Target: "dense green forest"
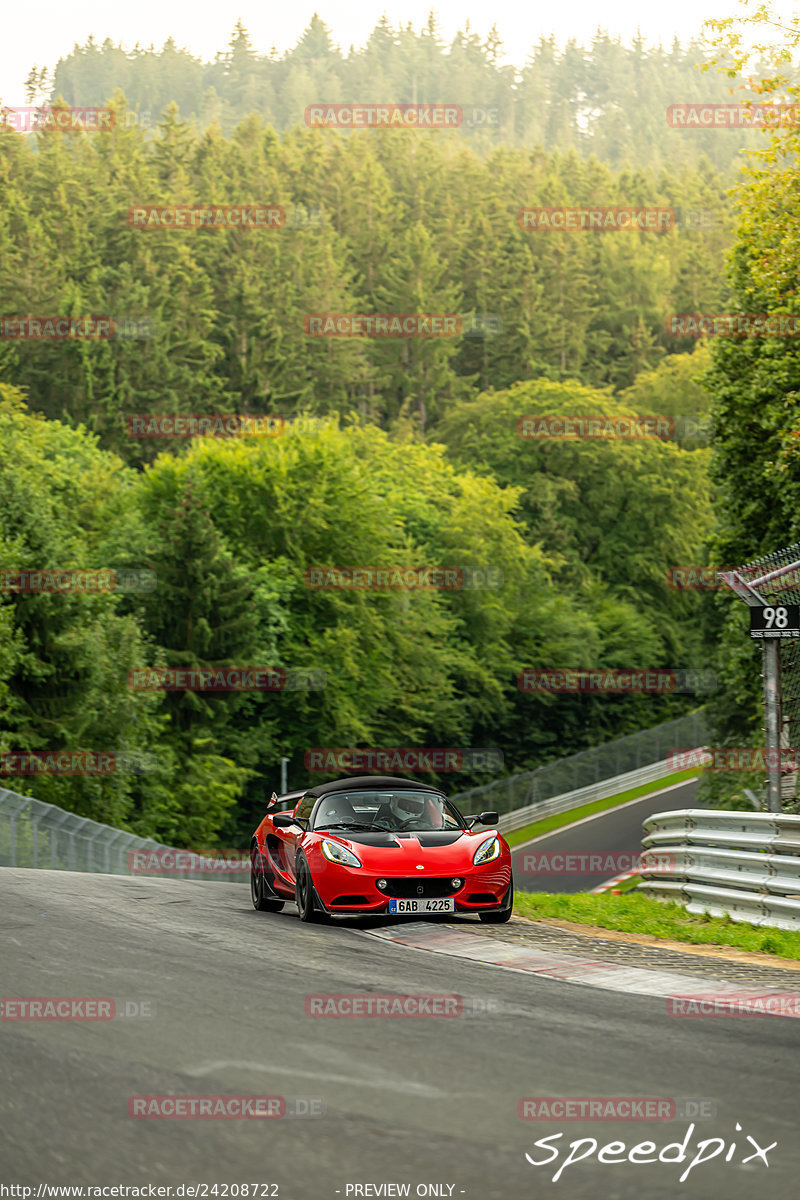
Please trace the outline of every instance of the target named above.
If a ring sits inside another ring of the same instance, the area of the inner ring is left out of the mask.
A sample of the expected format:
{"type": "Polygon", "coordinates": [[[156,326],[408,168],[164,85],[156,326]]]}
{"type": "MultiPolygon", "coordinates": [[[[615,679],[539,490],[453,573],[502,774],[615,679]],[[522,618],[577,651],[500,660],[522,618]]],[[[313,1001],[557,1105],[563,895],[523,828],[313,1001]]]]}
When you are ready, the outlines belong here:
{"type": "MultiPolygon", "coordinates": [[[[669,314],[702,311],[796,311],[797,211],[793,134],[744,180],[736,216],[729,193],[735,157],[750,135],[667,134],[660,124],[671,101],[729,97],[730,80],[697,70],[697,49],[625,48],[599,36],[588,50],[542,42],[520,74],[499,65],[498,46],[466,34],[446,49],[434,33],[376,29],[365,49],[342,57],[317,19],[289,55],[259,57],[239,27],[228,52],[206,67],[170,44],[161,52],[86,45],[30,84],[72,104],[111,103],[119,118],[110,133],[57,136],[0,130],[0,302],[4,316],[111,317],[114,337],[47,341],[0,337],[0,564],[9,571],[74,568],[146,572],[154,587],[86,594],[0,592],[0,752],[67,749],[130,751],[148,766],[104,776],[6,776],[7,786],[172,844],[243,844],[288,755],[290,785],[306,783],[305,753],[313,747],[498,747],[510,773],[655,723],[696,706],[695,696],[559,696],[520,692],[516,677],[526,667],[714,667],[732,674],[751,728],[756,704],[746,652],[714,662],[714,646],[741,633],[724,602],[668,586],[672,564],[740,560],[797,536],[792,487],[798,468],[797,351],[788,339],[715,339],[712,349],[668,333],[669,314]],[[495,131],[312,130],[301,122],[305,103],[363,96],[366,85],[393,101],[493,102],[503,116],[495,131]],[[328,590],[309,587],[309,568],[436,565],[484,570],[495,585],[447,590],[328,590]],[[522,207],[666,206],[677,218],[665,232],[544,232],[519,227],[522,207]],[[132,690],[130,672],[142,667],[280,668],[299,684],[272,693],[132,690]],[[461,317],[462,334],[451,338],[308,337],[305,318],[314,313],[446,313],[461,317]],[[287,217],[279,229],[143,229],[128,220],[135,206],[279,205],[287,217]],[[535,442],[518,436],[522,418],[578,415],[608,419],[675,418],[676,437],[535,442]],[[270,414],[282,418],[279,437],[133,437],[135,414],[270,414]],[[145,107],[159,110],[152,126],[125,116],[145,107]],[[701,428],[712,407],[714,448],[701,428]]],[[[476,771],[445,781],[453,791],[488,779],[476,771]]]]}
{"type": "Polygon", "coordinates": [[[731,221],[725,182],[708,164],[679,170],[614,170],[576,154],[499,148],[482,157],[452,132],[292,130],[281,138],[252,115],[227,139],[216,126],[199,135],[170,108],[153,140],[136,128],[78,137],[0,136],[0,294],[3,312],[108,314],[136,336],[64,345],[8,340],[0,343],[0,368],[47,417],[84,424],[128,460],[152,458],[153,445],[132,444],[125,431],[125,415],[142,412],[359,413],[363,418],[427,433],[453,404],[483,390],[541,377],[623,388],[668,354],[694,349],[693,339],[673,337],[666,325],[670,313],[714,310],[722,303],[721,278],[731,221]],[[552,232],[519,228],[518,212],[532,206],[590,205],[659,207],[701,213],[708,219],[658,232],[552,232]],[[465,334],[457,338],[314,338],[304,333],[305,314],[323,312],[460,313],[465,334]],[[132,229],[127,212],[134,206],[236,204],[278,204],[288,213],[285,226],[274,229],[132,229]]]}
{"type": "Polygon", "coordinates": [[[101,45],[90,39],[57,64],[55,71],[33,70],[28,80],[31,99],[54,99],[59,95],[71,105],[101,104],[121,88],[139,123],[148,129],[171,102],[200,130],[216,122],[227,135],[253,112],[281,133],[303,123],[306,106],[320,102],[454,103],[463,110],[462,138],[483,149],[504,144],[593,156],[615,168],[671,168],[708,161],[718,169],[727,170],[746,149],[758,145],[758,134],[708,129],[681,130],[667,125],[666,109],[674,103],[724,103],[752,96],[746,76],[730,80],[718,72],[703,70],[709,55],[699,41],[664,49],[637,38],[629,47],[599,30],[587,48],[571,41],[561,48],[552,36],[539,38],[519,71],[506,60],[506,50],[496,28],[483,38],[467,26],[448,45],[440,35],[434,17],[422,31],[409,25],[395,29],[382,17],[364,46],[343,54],[324,23],[316,14],[295,47],[280,56],[271,48],[260,54],[239,22],[226,49],[211,63],[203,63],[170,40],[160,49],[139,46],[128,50],[107,40],[101,45]]]}

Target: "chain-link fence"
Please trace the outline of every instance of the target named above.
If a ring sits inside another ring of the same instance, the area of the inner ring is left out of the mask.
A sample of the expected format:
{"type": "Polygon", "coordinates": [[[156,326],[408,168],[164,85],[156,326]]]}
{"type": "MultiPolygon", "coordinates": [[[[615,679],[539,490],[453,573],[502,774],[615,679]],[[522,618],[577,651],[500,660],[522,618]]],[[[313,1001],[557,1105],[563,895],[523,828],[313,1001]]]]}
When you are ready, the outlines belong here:
{"type": "MultiPolygon", "coordinates": [[[[220,851],[197,852],[177,851],[154,840],[143,838],[5,789],[0,789],[0,866],[36,868],[129,875],[167,874],[183,878],[248,880],[247,855],[238,851],[238,860],[220,851]]],[[[706,735],[703,711],[683,717],[525,772],[453,796],[460,805],[506,813],[662,760],[671,750],[702,746],[706,735]]]]}
{"type": "Polygon", "coordinates": [[[0,866],[23,867],[124,875],[166,874],[182,878],[249,880],[249,870],[236,864],[246,862],[246,856],[219,858],[220,852],[208,851],[205,858],[196,852],[177,851],[154,840],[138,836],[66,811],[58,807],[0,788],[0,866]]]}
{"type": "Polygon", "coordinates": [[[452,797],[463,811],[494,810],[500,813],[507,813],[639,768],[662,759],[672,750],[694,748],[703,745],[707,735],[704,713],[701,709],[682,717],[547,764],[528,772],[510,776],[460,793],[452,797]]]}

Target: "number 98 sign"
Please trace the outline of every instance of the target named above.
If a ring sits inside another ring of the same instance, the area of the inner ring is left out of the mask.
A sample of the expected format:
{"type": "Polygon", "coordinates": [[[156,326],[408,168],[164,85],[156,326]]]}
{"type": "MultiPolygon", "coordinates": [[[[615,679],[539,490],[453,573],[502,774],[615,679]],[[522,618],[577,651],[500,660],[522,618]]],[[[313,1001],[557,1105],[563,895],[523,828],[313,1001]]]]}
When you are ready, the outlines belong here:
{"type": "Polygon", "coordinates": [[[796,604],[750,607],[750,637],[757,640],[770,639],[800,639],[800,605],[796,604]]]}

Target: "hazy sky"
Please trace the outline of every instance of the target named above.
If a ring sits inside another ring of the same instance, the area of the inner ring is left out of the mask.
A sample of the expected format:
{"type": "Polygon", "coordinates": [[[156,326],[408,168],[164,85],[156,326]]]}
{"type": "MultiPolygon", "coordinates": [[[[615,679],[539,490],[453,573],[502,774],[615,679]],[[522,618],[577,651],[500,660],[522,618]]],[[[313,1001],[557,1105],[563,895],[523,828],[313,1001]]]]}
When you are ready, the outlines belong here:
{"type": "MultiPolygon", "coordinates": [[[[126,46],[161,44],[170,36],[205,61],[227,45],[235,20],[241,16],[259,53],[276,46],[280,52],[292,47],[316,10],[344,50],[363,43],[383,12],[394,26],[411,21],[416,28],[426,23],[432,0],[393,0],[389,4],[371,0],[320,0],[316,3],[270,4],[260,0],[235,0],[232,6],[199,3],[195,0],[139,0],[131,4],[110,4],[105,0],[33,0],[32,4],[8,3],[2,17],[3,38],[0,42],[0,98],[7,105],[24,104],[24,81],[32,64],[52,66],[92,33],[101,42],[107,37],[126,46]]],[[[471,5],[459,0],[440,0],[435,7],[445,39],[451,37],[469,19],[473,29],[484,36],[496,22],[509,61],[522,65],[532,44],[543,34],[554,33],[560,42],[572,37],[588,42],[598,25],[629,42],[639,28],[647,41],[670,43],[676,33],[683,42],[699,34],[704,18],[735,13],[737,0],[670,0],[669,4],[644,3],[639,0],[560,0],[546,5],[518,0],[475,0],[471,5]]]]}

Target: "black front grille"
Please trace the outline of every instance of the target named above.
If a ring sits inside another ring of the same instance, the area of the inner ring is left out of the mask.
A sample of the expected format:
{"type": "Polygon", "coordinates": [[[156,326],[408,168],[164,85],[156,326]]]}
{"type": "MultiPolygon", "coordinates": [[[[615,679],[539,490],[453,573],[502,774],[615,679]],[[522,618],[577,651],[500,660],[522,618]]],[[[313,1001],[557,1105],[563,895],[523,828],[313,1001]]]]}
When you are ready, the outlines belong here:
{"type": "Polygon", "coordinates": [[[331,903],[331,907],[339,906],[367,905],[369,902],[366,896],[358,894],[352,895],[342,895],[335,898],[331,903]]]}
{"type": "Polygon", "coordinates": [[[477,903],[498,903],[496,895],[492,893],[483,893],[476,892],[468,894],[465,898],[466,902],[477,903]]]}
{"type": "Polygon", "coordinates": [[[451,878],[440,879],[430,878],[401,878],[399,879],[388,879],[386,888],[381,890],[385,895],[395,898],[442,898],[454,895],[459,889],[452,886],[451,878]]]}

